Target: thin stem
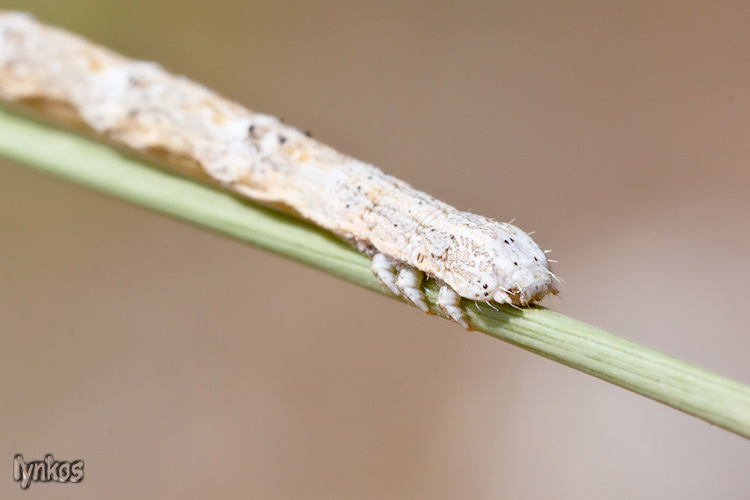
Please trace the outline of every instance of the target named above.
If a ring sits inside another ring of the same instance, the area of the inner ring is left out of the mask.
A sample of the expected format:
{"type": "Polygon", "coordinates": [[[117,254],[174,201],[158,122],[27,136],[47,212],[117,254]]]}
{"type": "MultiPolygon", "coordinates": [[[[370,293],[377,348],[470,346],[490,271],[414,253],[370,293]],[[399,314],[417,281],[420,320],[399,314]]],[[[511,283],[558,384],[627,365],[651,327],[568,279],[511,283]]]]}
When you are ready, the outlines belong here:
{"type": "MultiPolygon", "coordinates": [[[[41,170],[130,201],[134,203],[254,245],[305,264],[373,291],[389,295],[370,272],[368,259],[333,236],[308,223],[240,199],[226,192],[168,172],[122,154],[90,139],[25,118],[0,108],[0,154],[41,170]]],[[[750,439],[750,387],[552,311],[541,307],[521,310],[502,305],[497,311],[484,304],[464,303],[465,310],[472,324],[482,332],[670,406],[750,439]]],[[[438,313],[435,303],[437,292],[434,284],[427,284],[427,294],[431,307],[438,313]]]]}

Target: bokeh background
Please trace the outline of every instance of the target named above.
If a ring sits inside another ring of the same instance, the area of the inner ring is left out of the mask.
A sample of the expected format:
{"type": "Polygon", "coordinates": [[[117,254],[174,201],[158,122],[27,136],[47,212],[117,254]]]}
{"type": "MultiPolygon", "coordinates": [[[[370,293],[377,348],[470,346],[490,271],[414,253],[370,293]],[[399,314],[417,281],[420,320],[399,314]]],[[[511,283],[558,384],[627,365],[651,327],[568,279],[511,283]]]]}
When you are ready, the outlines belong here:
{"type": "MultiPolygon", "coordinates": [[[[0,164],[0,438],[0,498],[269,498],[279,499],[631,498],[750,499],[750,445],[746,440],[617,387],[277,257],[2,160],[0,164]],[[79,485],[34,484],[25,492],[12,479],[12,456],[20,452],[31,461],[52,452],[58,460],[84,459],[86,479],[79,485]]],[[[5,0],[1,8],[26,10],[136,58],[153,60],[210,86],[256,110],[276,114],[343,151],[367,161],[460,208],[506,220],[514,218],[560,261],[554,270],[566,280],[561,297],[545,303],[551,308],[750,384],[750,336],[747,322],[750,232],[750,3],[742,2],[313,1],[5,0]]]]}

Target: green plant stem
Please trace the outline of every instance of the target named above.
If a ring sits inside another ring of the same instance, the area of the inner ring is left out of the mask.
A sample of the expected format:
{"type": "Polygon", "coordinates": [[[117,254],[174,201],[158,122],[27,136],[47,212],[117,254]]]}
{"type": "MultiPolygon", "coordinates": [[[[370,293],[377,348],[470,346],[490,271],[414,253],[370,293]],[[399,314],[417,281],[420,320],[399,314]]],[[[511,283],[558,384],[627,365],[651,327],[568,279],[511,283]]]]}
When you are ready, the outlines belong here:
{"type": "MultiPolygon", "coordinates": [[[[171,173],[125,155],[91,139],[46,125],[0,108],[0,154],[41,170],[249,243],[323,271],[376,292],[390,295],[373,276],[369,268],[369,260],[335,237],[309,223],[240,199],[223,191],[171,173]]],[[[519,310],[504,306],[496,311],[484,304],[467,303],[463,304],[470,322],[480,331],[685,412],[750,439],[750,387],[541,307],[519,310]]],[[[427,284],[427,297],[436,313],[435,302],[437,291],[433,284],[427,284]]]]}

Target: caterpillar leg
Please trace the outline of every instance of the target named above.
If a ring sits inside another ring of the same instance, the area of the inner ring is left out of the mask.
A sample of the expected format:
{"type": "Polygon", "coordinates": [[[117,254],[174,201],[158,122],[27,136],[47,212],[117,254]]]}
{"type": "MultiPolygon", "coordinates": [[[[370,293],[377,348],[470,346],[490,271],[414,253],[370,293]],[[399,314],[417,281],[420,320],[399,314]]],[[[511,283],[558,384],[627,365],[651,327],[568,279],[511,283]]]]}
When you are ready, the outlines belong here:
{"type": "Polygon", "coordinates": [[[394,294],[398,296],[402,295],[401,291],[396,284],[396,267],[394,262],[384,254],[380,253],[376,253],[372,259],[371,269],[376,278],[394,294]]]}
{"type": "Polygon", "coordinates": [[[373,256],[371,268],[375,276],[393,293],[404,298],[416,307],[425,312],[431,312],[426,302],[422,288],[423,275],[422,272],[414,268],[406,266],[397,271],[397,265],[392,259],[381,253],[378,253],[373,256]]]}
{"type": "Polygon", "coordinates": [[[439,291],[437,303],[441,310],[462,327],[468,330],[470,326],[466,320],[463,311],[460,306],[460,301],[461,297],[451,288],[446,285],[442,285],[439,291]]]}
{"type": "Polygon", "coordinates": [[[403,296],[416,307],[429,314],[430,310],[425,300],[424,294],[422,290],[423,273],[416,268],[408,267],[404,267],[399,271],[396,284],[403,296]]]}
{"type": "MultiPolygon", "coordinates": [[[[383,253],[377,253],[373,256],[371,268],[374,275],[394,294],[405,298],[416,307],[425,312],[430,312],[422,289],[423,273],[415,268],[406,266],[397,271],[397,263],[383,253]]],[[[437,302],[442,311],[462,327],[466,329],[471,329],[460,306],[461,297],[449,286],[443,285],[440,289],[437,302]]]]}

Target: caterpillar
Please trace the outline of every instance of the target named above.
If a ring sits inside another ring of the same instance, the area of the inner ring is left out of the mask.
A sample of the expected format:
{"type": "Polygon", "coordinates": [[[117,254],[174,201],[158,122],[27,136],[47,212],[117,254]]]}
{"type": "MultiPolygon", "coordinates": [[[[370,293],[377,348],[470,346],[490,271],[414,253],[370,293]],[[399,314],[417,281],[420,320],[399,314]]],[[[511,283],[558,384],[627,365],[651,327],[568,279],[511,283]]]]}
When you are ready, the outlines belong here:
{"type": "Polygon", "coordinates": [[[425,276],[440,284],[437,304],[445,314],[465,328],[470,328],[460,304],[461,299],[528,306],[557,291],[548,258],[528,234],[512,224],[461,211],[364,162],[348,157],[271,115],[255,113],[182,76],[174,76],[155,63],[134,61],[68,32],[42,24],[28,14],[0,11],[0,99],[35,111],[64,124],[96,134],[110,142],[156,160],[170,168],[209,181],[248,198],[294,214],[328,230],[372,258],[372,272],[391,291],[425,312],[430,312],[422,287],[425,276]]]}

